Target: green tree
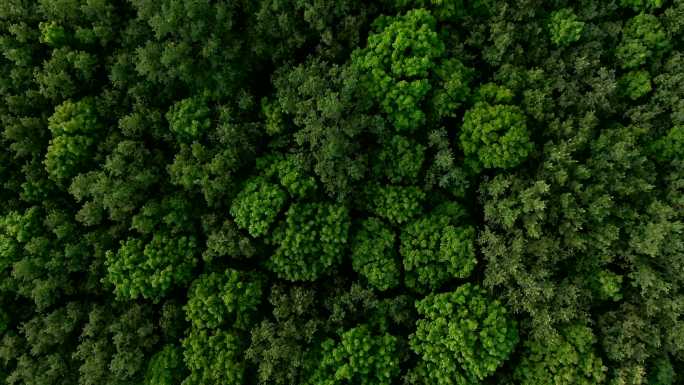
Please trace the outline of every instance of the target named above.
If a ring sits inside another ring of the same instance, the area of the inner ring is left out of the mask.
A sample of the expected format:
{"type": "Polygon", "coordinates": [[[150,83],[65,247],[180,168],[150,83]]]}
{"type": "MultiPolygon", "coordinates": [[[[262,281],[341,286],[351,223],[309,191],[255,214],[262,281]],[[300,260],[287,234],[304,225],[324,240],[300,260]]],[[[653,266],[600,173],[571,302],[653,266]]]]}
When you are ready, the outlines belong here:
{"type": "Polygon", "coordinates": [[[242,384],[245,377],[245,366],[241,359],[243,342],[239,336],[233,332],[220,330],[215,332],[208,331],[204,329],[193,329],[187,337],[182,341],[184,361],[190,373],[181,384],[186,385],[237,385],[242,384]]]}
{"type": "Polygon", "coordinates": [[[230,213],[235,219],[235,223],[240,227],[247,230],[252,236],[257,237],[266,235],[277,216],[284,206],[287,198],[285,191],[275,184],[270,183],[262,178],[257,178],[247,181],[245,186],[236,197],[231,206],[230,213]]]}
{"type": "Polygon", "coordinates": [[[92,148],[102,127],[99,123],[92,100],[87,98],[76,102],[67,101],[55,108],[55,112],[49,119],[48,127],[52,135],[52,139],[48,147],[45,160],[46,169],[51,178],[61,183],[73,177],[86,166],[92,155],[92,148]]]}
{"type": "Polygon", "coordinates": [[[144,383],[146,385],[179,385],[186,375],[181,350],[177,347],[173,345],[165,345],[162,349],[153,355],[149,362],[144,383]]]}
{"type": "Polygon", "coordinates": [[[424,381],[440,384],[476,384],[492,374],[510,355],[518,341],[518,333],[516,321],[512,320],[505,308],[497,300],[491,300],[481,288],[466,283],[452,292],[429,295],[416,303],[416,307],[422,318],[417,321],[415,333],[410,336],[411,347],[421,358],[418,370],[424,381]]]}
{"type": "Polygon", "coordinates": [[[156,233],[148,243],[138,238],[130,238],[121,242],[118,251],[108,251],[106,255],[107,275],[107,281],[114,285],[114,291],[117,297],[124,299],[135,299],[141,297],[157,302],[167,294],[173,287],[186,285],[192,279],[192,271],[197,262],[197,240],[191,236],[174,236],[170,234],[156,233]]]}
{"type": "Polygon", "coordinates": [[[518,106],[498,104],[492,105],[482,102],[478,102],[469,110],[465,113],[459,136],[461,146],[465,155],[474,167],[495,168],[511,168],[516,166],[527,158],[533,147],[527,127],[526,118],[518,106]]]}
{"type": "Polygon", "coordinates": [[[579,40],[585,25],[585,22],[579,21],[577,16],[569,7],[552,12],[549,23],[549,28],[552,42],[558,46],[566,46],[579,40]]]}
{"type": "Polygon", "coordinates": [[[351,256],[353,269],[367,279],[369,283],[380,290],[386,290],[398,286],[400,282],[400,268],[396,258],[395,244],[396,236],[393,230],[377,218],[370,218],[365,220],[359,225],[359,229],[354,236],[352,242],[352,252],[351,256]]]}
{"type": "Polygon", "coordinates": [[[620,43],[616,49],[616,56],[622,68],[627,69],[633,69],[641,66],[652,60],[656,60],[665,52],[670,49],[671,45],[666,33],[657,17],[653,15],[643,13],[633,17],[625,25],[620,43]]]}
{"type": "Polygon", "coordinates": [[[422,206],[426,195],[419,187],[413,186],[375,185],[370,184],[367,188],[366,195],[366,204],[370,212],[378,216],[387,220],[391,223],[397,225],[405,223],[422,212],[423,210],[422,206]]]}
{"type": "Polygon", "coordinates": [[[475,257],[475,231],[473,227],[468,225],[460,225],[459,221],[464,218],[464,209],[456,203],[447,203],[438,207],[428,214],[404,226],[401,232],[400,253],[403,259],[406,286],[422,292],[436,289],[449,280],[455,278],[466,278],[474,268],[477,261],[475,257]]]}
{"type": "Polygon", "coordinates": [[[522,385],[545,384],[551,382],[555,384],[599,384],[604,382],[606,378],[606,368],[594,348],[596,339],[590,327],[579,324],[572,324],[561,329],[558,337],[551,340],[528,340],[523,344],[524,352],[521,360],[515,369],[515,377],[522,385]]]}
{"type": "Polygon", "coordinates": [[[217,329],[223,326],[239,329],[248,329],[253,321],[254,316],[261,300],[262,283],[252,274],[245,273],[232,269],[228,269],[222,274],[216,273],[206,274],[199,277],[194,281],[189,290],[187,303],[185,307],[186,317],[194,329],[217,329]]]}
{"type": "Polygon", "coordinates": [[[331,339],[326,340],[321,344],[322,354],[319,366],[307,383],[313,385],[354,384],[365,385],[375,384],[380,385],[390,385],[400,371],[398,357],[396,353],[397,347],[397,338],[387,333],[379,335],[374,335],[366,324],[344,331],[341,335],[338,343],[331,339]]]}
{"type": "Polygon", "coordinates": [[[311,281],[315,280],[341,262],[344,253],[346,249],[350,222],[348,211],[344,206],[326,203],[295,203],[286,211],[284,221],[279,224],[267,241],[277,248],[268,263],[269,268],[283,278],[293,281],[311,281]]]}
{"type": "Polygon", "coordinates": [[[417,130],[425,121],[426,117],[421,107],[431,89],[429,79],[432,71],[444,53],[445,47],[436,30],[436,20],[426,9],[416,9],[395,17],[379,17],[374,23],[374,30],[368,38],[367,47],[354,53],[352,63],[368,75],[367,84],[368,91],[381,107],[398,132],[411,132],[417,130]]]}

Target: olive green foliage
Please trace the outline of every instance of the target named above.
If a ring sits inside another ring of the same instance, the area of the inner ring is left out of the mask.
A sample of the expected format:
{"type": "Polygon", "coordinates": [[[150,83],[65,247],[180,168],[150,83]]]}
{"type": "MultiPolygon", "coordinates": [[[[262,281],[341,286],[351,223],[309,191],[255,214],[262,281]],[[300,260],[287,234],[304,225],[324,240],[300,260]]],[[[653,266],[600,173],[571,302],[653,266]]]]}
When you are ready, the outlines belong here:
{"type": "Polygon", "coordinates": [[[121,244],[117,252],[107,252],[107,278],[115,287],[115,295],[125,298],[135,299],[141,296],[145,298],[157,300],[165,295],[173,286],[186,284],[192,278],[192,270],[197,260],[196,252],[197,242],[193,237],[173,237],[161,234],[155,234],[148,244],[140,239],[129,239],[121,244]]]}
{"type": "Polygon", "coordinates": [[[375,98],[397,131],[404,132],[417,130],[424,122],[426,117],[420,106],[430,90],[429,77],[438,59],[443,55],[445,47],[436,30],[436,21],[428,11],[423,9],[416,9],[396,17],[379,18],[374,22],[375,31],[369,36],[367,48],[356,52],[352,59],[353,63],[368,75],[367,85],[369,93],[375,98]]]}
{"type": "Polygon", "coordinates": [[[185,368],[182,359],[182,353],[180,349],[173,345],[166,345],[163,349],[153,355],[149,363],[145,377],[144,385],[173,385],[180,384],[184,377],[185,368]]]}
{"type": "Polygon", "coordinates": [[[475,251],[475,231],[473,227],[464,223],[463,210],[457,203],[447,203],[435,209],[431,213],[408,224],[402,228],[400,237],[401,241],[400,251],[405,271],[405,285],[419,291],[434,290],[451,279],[468,277],[476,264],[475,251]]]}
{"type": "Polygon", "coordinates": [[[210,115],[211,111],[207,105],[206,101],[200,96],[196,96],[179,101],[173,105],[166,115],[169,125],[171,131],[183,141],[190,141],[198,139],[201,135],[209,129],[211,124],[210,115]]]}
{"type": "Polygon", "coordinates": [[[48,128],[51,132],[52,138],[48,146],[45,161],[46,170],[52,179],[61,182],[76,175],[85,165],[89,157],[89,153],[101,128],[98,123],[92,100],[87,99],[76,102],[67,101],[56,107],[53,115],[49,118],[48,128]]]}
{"type": "Polygon", "coordinates": [[[392,229],[377,218],[370,218],[363,221],[353,239],[351,255],[353,269],[368,280],[369,284],[381,290],[386,290],[397,286],[400,282],[400,269],[399,264],[396,258],[395,243],[397,237],[392,229]]]}
{"type": "Polygon", "coordinates": [[[219,331],[214,333],[203,330],[194,329],[183,341],[184,361],[191,374],[183,380],[182,385],[217,385],[221,384],[232,385],[242,384],[245,377],[245,368],[241,360],[240,337],[233,332],[219,331]]]}
{"type": "Polygon", "coordinates": [[[632,71],[624,75],[620,80],[623,93],[631,99],[635,100],[647,94],[652,90],[652,86],[650,76],[648,72],[641,70],[643,71],[632,71]]]}
{"type": "Polygon", "coordinates": [[[577,15],[575,15],[571,9],[565,8],[552,13],[549,23],[549,28],[551,36],[551,40],[555,45],[562,46],[566,46],[579,40],[581,36],[585,23],[578,20],[577,15]]]}
{"type": "Polygon", "coordinates": [[[670,44],[665,31],[659,21],[654,15],[648,14],[640,14],[635,16],[627,22],[619,45],[616,49],[616,55],[619,62],[623,68],[628,69],[636,68],[658,58],[661,53],[669,48],[670,44]]]}
{"type": "Polygon", "coordinates": [[[684,380],[684,2],[680,0],[552,1],[518,0],[0,0],[0,385],[303,385],[338,384],[434,385],[535,384],[676,385],[684,380]]]}
{"type": "Polygon", "coordinates": [[[188,301],[185,309],[187,318],[194,329],[215,329],[225,325],[240,329],[248,328],[253,320],[254,314],[261,301],[261,283],[251,275],[232,269],[228,269],[223,274],[215,273],[201,276],[195,280],[189,288],[188,301]]]}
{"type": "Polygon", "coordinates": [[[558,337],[551,340],[525,340],[523,357],[515,372],[515,376],[521,384],[527,385],[552,383],[557,384],[598,384],[603,383],[606,377],[606,368],[597,354],[594,347],[596,339],[589,327],[579,324],[574,324],[562,328],[558,337]]]}
{"type": "Polygon", "coordinates": [[[388,185],[384,186],[369,186],[367,193],[367,198],[369,207],[369,211],[378,216],[385,219],[394,224],[402,224],[414,217],[422,211],[422,204],[425,199],[425,193],[419,188],[415,186],[401,186],[388,185]]]}
{"type": "Polygon", "coordinates": [[[286,193],[277,185],[269,182],[263,179],[256,179],[248,182],[245,187],[233,201],[230,212],[235,219],[236,224],[242,228],[247,229],[250,234],[255,237],[261,236],[267,233],[271,224],[275,221],[276,217],[284,205],[287,198],[286,193]]]}
{"type": "Polygon", "coordinates": [[[532,143],[530,142],[526,119],[522,112],[517,106],[498,104],[493,105],[483,102],[478,102],[470,109],[464,115],[459,137],[461,146],[465,155],[469,158],[474,165],[486,168],[511,168],[516,166],[526,159],[533,147],[532,143]]]}
{"type": "Polygon", "coordinates": [[[325,341],[321,345],[322,355],[319,366],[307,383],[318,385],[351,384],[368,385],[374,384],[381,385],[390,385],[399,372],[399,360],[397,354],[397,338],[389,334],[376,335],[372,334],[367,325],[362,325],[344,332],[340,336],[340,340],[337,344],[332,338],[325,341]]]}
{"type": "Polygon", "coordinates": [[[283,278],[295,281],[311,281],[328,272],[333,267],[341,262],[343,254],[346,249],[350,223],[348,211],[344,206],[322,203],[295,203],[285,213],[285,220],[279,224],[268,241],[277,248],[269,261],[269,268],[283,278]]]}
{"type": "Polygon", "coordinates": [[[421,359],[420,366],[427,381],[438,384],[476,384],[493,373],[509,356],[518,341],[518,332],[516,323],[498,301],[490,299],[481,287],[465,283],[452,292],[429,295],[416,303],[416,308],[421,316],[416,325],[416,332],[410,336],[411,347],[421,359]]]}
{"type": "Polygon", "coordinates": [[[386,177],[391,183],[411,183],[417,180],[425,158],[425,146],[403,136],[395,135],[382,148],[375,159],[373,161],[375,165],[374,170],[375,175],[386,177]]]}

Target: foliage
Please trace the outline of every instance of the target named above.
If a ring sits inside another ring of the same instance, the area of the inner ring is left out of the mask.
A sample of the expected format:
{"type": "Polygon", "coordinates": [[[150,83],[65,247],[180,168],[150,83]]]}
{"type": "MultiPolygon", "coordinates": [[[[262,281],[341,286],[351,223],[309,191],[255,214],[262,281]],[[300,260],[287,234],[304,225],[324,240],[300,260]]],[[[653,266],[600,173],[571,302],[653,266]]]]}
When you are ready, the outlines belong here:
{"type": "Polygon", "coordinates": [[[549,26],[552,42],[558,46],[566,46],[579,40],[581,36],[585,23],[579,20],[570,8],[565,8],[560,10],[553,12],[550,19],[549,26]]]}
{"type": "Polygon", "coordinates": [[[351,255],[353,269],[367,279],[370,284],[380,290],[386,290],[395,287],[399,285],[400,275],[400,269],[396,259],[395,242],[396,236],[394,231],[377,218],[370,218],[363,221],[353,239],[351,255]]]}
{"type": "Polygon", "coordinates": [[[622,67],[626,69],[636,68],[656,58],[670,47],[670,43],[668,39],[665,31],[659,21],[654,15],[648,14],[639,14],[628,21],[623,32],[622,40],[616,50],[616,55],[622,67]]]}
{"type": "Polygon", "coordinates": [[[285,203],[287,197],[284,191],[277,185],[268,182],[262,179],[256,179],[248,182],[245,187],[238,195],[233,202],[231,209],[231,214],[235,219],[235,223],[242,228],[247,229],[251,236],[258,237],[264,235],[268,232],[269,226],[275,221],[276,217],[285,203]]]}
{"type": "Polygon", "coordinates": [[[144,385],[178,385],[184,378],[184,365],[182,361],[182,354],[179,348],[173,345],[166,345],[163,349],[153,355],[149,363],[145,378],[144,385]]]}
{"type": "Polygon", "coordinates": [[[191,374],[181,383],[185,385],[198,385],[241,384],[244,377],[244,364],[240,362],[240,339],[235,333],[222,331],[212,333],[205,330],[194,329],[182,342],[184,351],[184,361],[191,374]]]}
{"type": "Polygon", "coordinates": [[[274,231],[269,241],[277,247],[269,262],[269,267],[280,276],[286,279],[296,281],[311,281],[326,273],[341,261],[343,253],[346,249],[349,227],[349,216],[346,208],[339,205],[320,203],[295,203],[285,212],[285,219],[274,231]]]}
{"type": "Polygon", "coordinates": [[[480,287],[468,284],[458,287],[454,292],[431,294],[416,303],[416,307],[422,318],[417,321],[415,333],[410,336],[411,347],[420,357],[425,379],[438,384],[460,383],[465,384],[476,384],[493,373],[508,357],[519,340],[516,322],[510,318],[505,308],[497,300],[491,300],[480,287]]]}
{"type": "Polygon", "coordinates": [[[9,385],[416,384],[549,384],[672,385],[681,383],[684,366],[684,3],[680,0],[553,1],[527,0],[211,0],[0,0],[0,308],[0,383],[9,385]]]}
{"type": "Polygon", "coordinates": [[[529,340],[524,343],[524,352],[522,360],[516,368],[515,376],[521,384],[539,384],[551,382],[558,384],[598,384],[603,383],[606,377],[605,370],[601,359],[594,350],[595,338],[590,327],[579,324],[574,324],[565,327],[561,330],[558,338],[550,341],[529,340]]]}
{"type": "Polygon", "coordinates": [[[389,334],[385,334],[378,336],[372,334],[366,324],[351,329],[341,334],[339,343],[329,339],[322,343],[322,356],[319,366],[307,383],[319,385],[348,384],[371,385],[369,384],[390,385],[399,372],[399,362],[396,352],[397,338],[389,334]]]}
{"type": "Polygon", "coordinates": [[[76,175],[86,164],[89,157],[89,150],[94,144],[93,134],[97,134],[100,129],[92,100],[86,99],[75,103],[68,100],[56,107],[53,115],[49,118],[48,128],[53,136],[48,146],[45,161],[46,169],[51,178],[61,182],[76,175]]]}
{"type": "Polygon", "coordinates": [[[530,141],[525,117],[520,109],[515,106],[498,104],[492,105],[483,102],[479,102],[471,109],[466,112],[464,116],[460,134],[460,143],[464,153],[470,159],[473,164],[480,165],[485,168],[513,168],[526,159],[533,147],[530,141]]]}
{"type": "Polygon", "coordinates": [[[159,233],[153,236],[149,243],[133,238],[121,243],[120,247],[115,253],[111,251],[107,252],[107,280],[114,284],[116,296],[133,299],[141,297],[157,301],[164,296],[173,286],[186,284],[192,278],[192,271],[197,261],[196,255],[197,243],[194,238],[185,236],[173,237],[159,233]]]}
{"type": "Polygon", "coordinates": [[[446,203],[439,207],[429,214],[406,225],[402,230],[400,251],[405,271],[405,284],[409,287],[420,291],[433,290],[438,288],[443,284],[453,278],[466,278],[476,265],[475,250],[475,230],[471,225],[459,226],[459,221],[463,216],[463,209],[457,203],[446,203]]]}
{"type": "Polygon", "coordinates": [[[374,23],[375,31],[369,36],[367,47],[355,53],[351,61],[363,71],[369,74],[367,82],[368,91],[377,101],[398,132],[414,131],[425,122],[425,114],[419,107],[430,90],[429,77],[436,62],[443,54],[445,47],[436,30],[436,20],[426,9],[416,9],[396,17],[379,18],[374,23]]]}
{"type": "Polygon", "coordinates": [[[248,328],[261,300],[261,283],[249,275],[233,269],[228,269],[223,274],[213,273],[201,276],[195,280],[189,289],[188,302],[185,308],[187,318],[194,329],[216,329],[224,325],[229,325],[234,328],[241,329],[248,328]]]}

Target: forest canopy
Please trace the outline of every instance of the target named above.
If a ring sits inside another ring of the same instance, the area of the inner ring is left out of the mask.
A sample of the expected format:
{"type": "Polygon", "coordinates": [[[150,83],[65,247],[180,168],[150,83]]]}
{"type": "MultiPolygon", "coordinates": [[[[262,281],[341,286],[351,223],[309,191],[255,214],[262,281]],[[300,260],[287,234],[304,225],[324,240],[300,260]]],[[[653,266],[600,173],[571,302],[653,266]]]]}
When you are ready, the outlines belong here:
{"type": "Polygon", "coordinates": [[[684,0],[372,0],[0,0],[0,385],[684,385],[684,0]]]}

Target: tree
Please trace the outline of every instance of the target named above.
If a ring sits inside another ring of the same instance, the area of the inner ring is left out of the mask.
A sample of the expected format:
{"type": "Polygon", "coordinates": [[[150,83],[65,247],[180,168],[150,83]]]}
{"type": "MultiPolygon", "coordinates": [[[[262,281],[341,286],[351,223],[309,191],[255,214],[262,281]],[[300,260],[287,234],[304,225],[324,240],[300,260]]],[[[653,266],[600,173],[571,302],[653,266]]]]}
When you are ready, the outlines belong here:
{"type": "Polygon", "coordinates": [[[201,95],[184,99],[174,104],[166,114],[166,118],[169,123],[170,130],[178,137],[179,141],[191,141],[199,139],[204,133],[208,131],[211,125],[211,111],[207,105],[207,100],[201,95]]]}
{"type": "Polygon", "coordinates": [[[101,128],[91,99],[84,99],[77,102],[66,101],[55,109],[54,113],[49,119],[48,127],[52,135],[52,139],[48,147],[45,160],[46,169],[51,178],[61,183],[73,177],[83,168],[90,157],[95,138],[101,128]]]}
{"type": "Polygon", "coordinates": [[[184,364],[182,360],[182,352],[178,347],[169,344],[164,346],[162,349],[153,355],[149,362],[144,383],[146,385],[179,385],[186,375],[184,364]]]}
{"type": "Polygon", "coordinates": [[[366,194],[367,198],[368,211],[378,216],[387,220],[392,224],[399,225],[405,223],[422,212],[422,204],[425,199],[425,193],[419,188],[415,186],[401,186],[387,185],[383,186],[370,184],[367,188],[366,194]]]}
{"type": "Polygon", "coordinates": [[[340,340],[337,344],[333,339],[326,340],[321,344],[322,354],[319,366],[306,384],[316,385],[352,384],[367,385],[373,384],[384,385],[390,385],[395,377],[399,374],[399,360],[396,354],[397,346],[397,338],[387,333],[380,335],[373,334],[367,325],[361,325],[347,331],[340,335],[340,340]]]}
{"type": "Polygon", "coordinates": [[[670,49],[671,45],[663,28],[659,21],[654,15],[642,13],[634,17],[627,22],[623,31],[622,39],[616,50],[616,55],[621,66],[625,69],[631,69],[639,67],[651,60],[656,60],[665,52],[670,49]]]}
{"type": "Polygon", "coordinates": [[[559,336],[551,341],[528,340],[523,343],[524,351],[521,361],[515,368],[515,377],[522,385],[545,384],[551,381],[555,384],[599,384],[604,382],[606,378],[606,368],[594,348],[596,339],[590,327],[579,324],[572,324],[561,329],[559,336]]]}
{"type": "Polygon", "coordinates": [[[465,155],[474,167],[495,168],[511,168],[516,166],[526,159],[534,146],[530,141],[525,117],[519,107],[510,105],[497,104],[493,105],[479,101],[469,110],[465,113],[459,137],[461,146],[465,155]]]}
{"type": "Polygon", "coordinates": [[[439,58],[443,55],[445,48],[436,30],[436,20],[426,9],[416,9],[394,17],[379,17],[374,23],[374,30],[368,38],[367,47],[352,54],[352,63],[368,75],[367,83],[368,91],[380,106],[398,132],[413,132],[425,122],[425,114],[420,107],[431,89],[429,78],[439,58]]]}
{"type": "Polygon", "coordinates": [[[223,274],[215,273],[202,275],[194,281],[189,290],[187,303],[185,307],[186,317],[194,329],[216,329],[226,326],[236,329],[246,330],[250,327],[257,309],[261,301],[262,282],[251,274],[228,268],[223,274]]]}
{"type": "Polygon", "coordinates": [[[245,364],[241,362],[242,346],[241,338],[233,332],[220,330],[213,333],[204,329],[192,329],[189,335],[182,341],[184,361],[190,372],[181,385],[235,385],[242,384],[245,374],[245,364]]]}
{"type": "Polygon", "coordinates": [[[386,290],[397,286],[400,282],[400,268],[396,258],[395,244],[396,236],[393,230],[377,218],[370,218],[365,220],[360,224],[358,232],[354,235],[352,243],[352,252],[351,256],[353,269],[367,279],[369,283],[380,290],[386,290]]]}
{"type": "Polygon", "coordinates": [[[120,247],[116,252],[108,251],[106,256],[107,272],[107,281],[115,286],[115,294],[121,298],[135,299],[141,297],[157,302],[167,294],[173,287],[185,285],[191,280],[193,268],[197,262],[197,240],[191,236],[185,236],[175,237],[170,234],[158,233],[147,243],[140,238],[130,238],[120,243],[120,247]]]}
{"type": "Polygon", "coordinates": [[[268,263],[269,268],[283,278],[293,281],[314,281],[340,262],[347,245],[347,241],[350,223],[348,211],[344,206],[326,203],[295,203],[286,211],[284,221],[278,225],[271,236],[267,241],[276,247],[275,251],[268,263]]]}
{"type": "Polygon", "coordinates": [[[446,203],[436,208],[431,213],[408,224],[402,229],[401,236],[400,253],[403,259],[403,264],[405,272],[405,285],[420,292],[435,290],[450,279],[457,278],[466,278],[471,272],[476,264],[475,251],[475,229],[471,226],[457,226],[464,215],[463,207],[455,203],[446,203]]]}
{"type": "Polygon", "coordinates": [[[277,216],[282,209],[286,201],[287,197],[286,193],[276,184],[270,183],[263,178],[257,178],[248,181],[244,188],[236,197],[230,209],[231,214],[235,219],[235,223],[243,229],[247,229],[250,234],[255,237],[263,236],[267,234],[271,225],[275,222],[277,216]]]}
{"type": "Polygon", "coordinates": [[[552,42],[558,46],[566,46],[579,40],[581,36],[585,23],[578,20],[577,16],[570,8],[565,8],[553,12],[550,19],[549,26],[552,42]]]}
{"type": "Polygon", "coordinates": [[[418,370],[423,380],[439,384],[476,384],[493,373],[508,357],[518,341],[517,323],[509,317],[507,310],[497,301],[490,299],[480,287],[469,284],[459,286],[454,292],[431,294],[416,303],[416,308],[422,317],[417,321],[415,333],[410,336],[410,346],[421,359],[418,370]]]}

